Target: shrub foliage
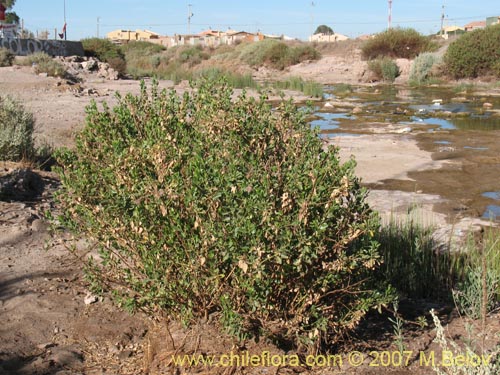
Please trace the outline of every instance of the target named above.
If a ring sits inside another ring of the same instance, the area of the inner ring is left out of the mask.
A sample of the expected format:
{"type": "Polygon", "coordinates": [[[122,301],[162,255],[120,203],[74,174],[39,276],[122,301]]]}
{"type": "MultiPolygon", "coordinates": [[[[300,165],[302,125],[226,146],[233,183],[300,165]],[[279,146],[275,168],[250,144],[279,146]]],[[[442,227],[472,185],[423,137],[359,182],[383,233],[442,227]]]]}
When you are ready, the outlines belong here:
{"type": "Polygon", "coordinates": [[[305,112],[284,101],[275,111],[263,98],[255,99],[242,94],[232,101],[232,91],[227,85],[201,80],[193,91],[179,98],[175,91],[158,92],[155,84],[149,94],[143,83],[141,95],[120,97],[117,107],[99,110],[94,102],[87,110],[86,128],[77,138],[75,151],[61,151],[58,156],[63,187],[59,199],[64,213],[61,221],[77,233],[94,239],[100,247],[101,260],[88,262],[87,272],[96,289],[111,288],[120,303],[133,310],[139,308],[155,313],[162,311],[187,323],[214,313],[227,330],[241,338],[263,334],[298,345],[310,345],[333,340],[346,331],[355,327],[369,309],[386,300],[385,293],[371,286],[372,274],[380,262],[373,234],[378,229],[378,219],[365,202],[366,192],[353,174],[354,160],[340,165],[336,147],[324,149],[322,142],[305,120],[305,112]]]}
{"type": "Polygon", "coordinates": [[[274,40],[269,39],[254,43],[244,44],[240,48],[240,59],[251,66],[261,66],[266,65],[273,68],[282,70],[289,66],[294,65],[306,60],[316,60],[321,57],[320,53],[310,45],[303,45],[291,46],[285,43],[274,40]]]}
{"type": "Polygon", "coordinates": [[[412,64],[410,71],[409,80],[411,84],[416,85],[421,85],[426,83],[434,76],[433,72],[436,66],[442,63],[442,59],[439,55],[432,53],[423,53],[416,57],[412,64]]]}
{"type": "Polygon", "coordinates": [[[381,57],[400,58],[413,58],[424,52],[432,51],[436,47],[429,38],[422,35],[415,30],[410,28],[406,29],[402,28],[392,28],[378,34],[373,38],[366,41],[362,48],[362,54],[365,59],[373,59],[381,57]]]}
{"type": "Polygon", "coordinates": [[[383,80],[389,82],[393,82],[400,75],[400,71],[398,65],[394,61],[389,58],[385,57],[386,58],[379,58],[368,62],[368,67],[376,76],[378,80],[383,80]]]}
{"type": "Polygon", "coordinates": [[[33,132],[34,134],[34,119],[32,114],[26,111],[24,107],[15,100],[8,96],[4,97],[0,96],[0,160],[4,160],[17,161],[30,158],[35,154],[33,132]]]}
{"type": "Polygon", "coordinates": [[[67,72],[63,64],[56,60],[45,52],[36,52],[36,53],[29,55],[23,63],[34,67],[35,73],[45,73],[49,76],[62,78],[66,76],[67,72]]]}
{"type": "Polygon", "coordinates": [[[449,46],[444,58],[447,70],[454,78],[474,78],[482,75],[493,74],[500,78],[500,24],[482,29],[477,30],[463,35],[449,46]]]}
{"type": "Polygon", "coordinates": [[[13,64],[15,57],[15,56],[9,49],[0,47],[0,67],[5,67],[10,66],[13,64]]]}

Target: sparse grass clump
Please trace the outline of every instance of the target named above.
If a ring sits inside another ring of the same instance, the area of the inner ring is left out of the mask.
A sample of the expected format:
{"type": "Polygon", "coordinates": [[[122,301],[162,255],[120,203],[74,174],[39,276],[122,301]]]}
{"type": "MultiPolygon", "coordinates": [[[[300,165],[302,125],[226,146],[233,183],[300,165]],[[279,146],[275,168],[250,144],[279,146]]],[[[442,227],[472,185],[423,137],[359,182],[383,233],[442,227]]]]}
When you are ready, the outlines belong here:
{"type": "Polygon", "coordinates": [[[6,48],[0,47],[0,67],[5,67],[10,66],[14,63],[15,55],[10,51],[11,50],[6,48]]]}
{"type": "Polygon", "coordinates": [[[500,25],[496,25],[477,30],[463,35],[449,46],[444,58],[447,71],[451,76],[457,79],[462,78],[473,78],[485,75],[493,74],[500,78],[500,25]]]}
{"type": "Polygon", "coordinates": [[[35,121],[32,114],[26,110],[22,104],[8,96],[0,96],[0,160],[15,161],[30,159],[35,155],[34,137],[33,137],[35,121]]]}
{"type": "Polygon", "coordinates": [[[415,30],[410,28],[406,29],[402,28],[393,28],[378,34],[373,38],[366,41],[362,48],[362,53],[364,58],[369,60],[382,57],[397,58],[407,58],[411,59],[424,52],[430,52],[436,49],[436,45],[432,42],[430,38],[422,35],[415,30]]]}
{"type": "Polygon", "coordinates": [[[49,76],[56,77],[65,77],[67,73],[65,68],[63,64],[53,58],[44,52],[38,52],[28,56],[24,61],[24,64],[33,66],[36,74],[45,73],[49,76]]]}
{"type": "Polygon", "coordinates": [[[367,193],[354,174],[355,162],[340,163],[337,150],[333,145],[326,149],[306,120],[306,114],[288,101],[273,109],[264,98],[256,99],[242,95],[233,99],[233,91],[225,84],[203,80],[181,97],[174,91],[158,92],[155,85],[149,95],[144,85],[139,96],[120,97],[117,107],[99,110],[94,102],[87,110],[87,125],[76,141],[76,148],[58,153],[62,188],[59,199],[63,214],[62,223],[79,235],[95,240],[100,250],[100,258],[88,263],[87,275],[95,291],[109,289],[122,306],[132,310],[142,309],[153,314],[165,313],[187,324],[212,315],[229,332],[241,339],[251,336],[263,336],[299,348],[317,349],[322,343],[331,343],[357,326],[367,311],[389,301],[382,284],[375,286],[373,276],[381,261],[373,235],[378,229],[378,219],[365,202],[367,193]]]}
{"type": "Polygon", "coordinates": [[[393,82],[400,75],[400,71],[398,66],[392,59],[385,57],[383,58],[379,58],[368,62],[368,67],[375,75],[378,80],[383,80],[387,82],[393,82]]]}
{"type": "Polygon", "coordinates": [[[258,88],[258,84],[253,78],[251,74],[241,74],[233,72],[219,68],[214,67],[201,70],[195,72],[195,78],[203,78],[215,81],[217,81],[223,78],[229,85],[230,87],[237,88],[258,88]]]}
{"type": "Polygon", "coordinates": [[[275,88],[283,90],[290,90],[299,91],[303,93],[307,96],[309,96],[317,98],[321,98],[323,95],[323,85],[313,81],[305,81],[300,77],[291,77],[284,81],[278,81],[271,84],[275,88]]]}

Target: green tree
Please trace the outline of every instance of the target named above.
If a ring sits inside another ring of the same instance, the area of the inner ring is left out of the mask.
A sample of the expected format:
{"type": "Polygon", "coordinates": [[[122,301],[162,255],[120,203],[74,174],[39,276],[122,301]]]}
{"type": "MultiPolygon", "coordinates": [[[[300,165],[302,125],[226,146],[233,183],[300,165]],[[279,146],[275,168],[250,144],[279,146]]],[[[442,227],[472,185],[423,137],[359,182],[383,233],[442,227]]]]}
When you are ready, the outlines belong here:
{"type": "Polygon", "coordinates": [[[19,25],[20,21],[20,17],[14,12],[7,12],[6,15],[6,23],[12,24],[16,24],[19,25]]]}
{"type": "Polygon", "coordinates": [[[315,34],[319,34],[321,33],[327,35],[333,35],[334,33],[333,29],[326,25],[319,25],[314,33],[315,34]]]}
{"type": "Polygon", "coordinates": [[[16,0],[0,0],[0,4],[1,4],[7,9],[8,9],[12,8],[15,4],[16,0]]]}

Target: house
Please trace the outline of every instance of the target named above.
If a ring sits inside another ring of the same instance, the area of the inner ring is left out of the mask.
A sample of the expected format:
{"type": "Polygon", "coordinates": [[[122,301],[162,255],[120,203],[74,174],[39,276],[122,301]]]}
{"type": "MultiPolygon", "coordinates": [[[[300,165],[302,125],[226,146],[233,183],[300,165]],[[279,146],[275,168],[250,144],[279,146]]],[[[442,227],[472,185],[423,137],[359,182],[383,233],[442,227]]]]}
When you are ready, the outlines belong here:
{"type": "Polygon", "coordinates": [[[451,26],[447,26],[442,29],[439,33],[443,38],[447,40],[450,36],[456,36],[465,33],[465,28],[463,27],[453,25],[451,26]]]}
{"type": "Polygon", "coordinates": [[[261,40],[259,36],[255,34],[243,31],[233,31],[225,33],[226,39],[225,37],[226,43],[226,44],[230,45],[237,44],[243,42],[252,42],[261,40]]]}
{"type": "Polygon", "coordinates": [[[350,39],[346,36],[341,34],[336,33],[332,34],[317,33],[309,37],[309,41],[312,42],[335,42],[347,40],[350,39]]]}
{"type": "Polygon", "coordinates": [[[465,31],[468,32],[473,31],[477,29],[481,29],[486,27],[486,21],[474,21],[469,23],[464,26],[465,31]]]}
{"type": "Polygon", "coordinates": [[[491,26],[496,24],[500,24],[500,16],[496,16],[492,17],[488,17],[486,20],[486,26],[491,26]]]}
{"type": "Polygon", "coordinates": [[[138,30],[134,31],[128,30],[115,30],[106,34],[106,37],[114,42],[119,43],[127,43],[131,41],[149,41],[159,39],[160,35],[154,32],[147,30],[138,30]]]}

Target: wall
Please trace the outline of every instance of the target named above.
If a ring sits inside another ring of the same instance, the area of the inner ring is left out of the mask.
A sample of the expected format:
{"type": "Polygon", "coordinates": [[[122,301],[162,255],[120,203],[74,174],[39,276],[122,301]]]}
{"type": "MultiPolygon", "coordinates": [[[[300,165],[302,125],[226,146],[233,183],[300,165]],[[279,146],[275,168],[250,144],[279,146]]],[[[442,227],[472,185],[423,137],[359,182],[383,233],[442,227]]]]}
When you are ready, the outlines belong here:
{"type": "Polygon", "coordinates": [[[11,50],[15,55],[24,56],[37,52],[44,52],[52,56],[71,56],[76,55],[83,56],[84,54],[83,47],[81,42],[69,41],[50,40],[28,39],[0,39],[0,46],[11,50]]]}

